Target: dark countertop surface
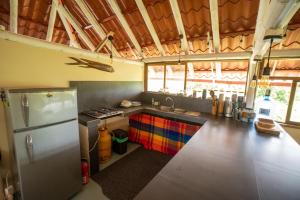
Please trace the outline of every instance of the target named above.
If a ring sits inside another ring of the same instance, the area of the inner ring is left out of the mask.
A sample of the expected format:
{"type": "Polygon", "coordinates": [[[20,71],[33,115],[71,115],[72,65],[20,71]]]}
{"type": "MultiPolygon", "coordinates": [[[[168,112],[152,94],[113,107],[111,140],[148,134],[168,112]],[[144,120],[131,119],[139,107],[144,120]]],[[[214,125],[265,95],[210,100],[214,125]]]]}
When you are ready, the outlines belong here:
{"type": "Polygon", "coordinates": [[[226,199],[231,200],[240,199],[253,200],[255,199],[286,200],[300,199],[300,147],[287,133],[282,132],[279,137],[260,134],[256,132],[255,128],[251,125],[229,119],[210,116],[205,116],[205,123],[191,139],[134,199],[139,200],[187,200],[200,199],[215,200],[226,199]]]}
{"type": "MultiPolygon", "coordinates": [[[[244,199],[255,200],[253,199],[287,200],[300,199],[300,147],[284,130],[279,137],[261,134],[257,133],[253,125],[248,124],[222,117],[216,117],[206,114],[196,117],[161,111],[148,106],[142,106],[125,109],[122,109],[125,116],[142,112],[195,123],[204,124],[191,139],[134,199],[139,200],[178,200],[203,199],[212,200],[229,199],[227,200],[244,199]]],[[[97,124],[101,121],[84,115],[79,115],[79,122],[85,124],[97,124]]]]}
{"type": "MultiPolygon", "coordinates": [[[[118,108],[118,110],[120,110],[124,112],[123,116],[129,116],[133,114],[141,113],[142,112],[150,114],[156,115],[174,120],[178,120],[201,125],[205,123],[207,116],[210,116],[207,114],[201,113],[201,116],[197,117],[187,115],[183,114],[180,114],[172,112],[165,112],[147,105],[143,105],[143,106],[134,107],[126,108],[118,108]]],[[[100,123],[101,119],[97,119],[83,114],[79,114],[78,117],[79,123],[84,125],[86,126],[89,124],[96,124],[100,123]]]]}

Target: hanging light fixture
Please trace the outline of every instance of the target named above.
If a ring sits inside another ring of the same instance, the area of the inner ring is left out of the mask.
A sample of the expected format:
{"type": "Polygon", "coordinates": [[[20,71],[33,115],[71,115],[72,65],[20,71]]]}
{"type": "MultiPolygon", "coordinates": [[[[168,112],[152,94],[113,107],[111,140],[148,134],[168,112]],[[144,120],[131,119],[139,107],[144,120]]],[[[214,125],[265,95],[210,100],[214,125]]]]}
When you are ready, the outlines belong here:
{"type": "Polygon", "coordinates": [[[256,88],[257,84],[257,74],[256,76],[258,63],[259,62],[257,59],[256,63],[255,70],[254,74],[250,83],[250,87],[252,88],[256,88]]]}
{"type": "Polygon", "coordinates": [[[261,88],[262,87],[268,87],[269,85],[269,80],[271,69],[269,65],[269,63],[271,51],[273,41],[273,37],[272,39],[271,37],[269,50],[267,63],[266,67],[264,67],[260,83],[261,88]]]}
{"type": "Polygon", "coordinates": [[[110,35],[109,34],[108,39],[110,42],[110,59],[112,61],[110,61],[112,65],[113,61],[113,48],[112,43],[113,37],[114,36],[110,35]]]}

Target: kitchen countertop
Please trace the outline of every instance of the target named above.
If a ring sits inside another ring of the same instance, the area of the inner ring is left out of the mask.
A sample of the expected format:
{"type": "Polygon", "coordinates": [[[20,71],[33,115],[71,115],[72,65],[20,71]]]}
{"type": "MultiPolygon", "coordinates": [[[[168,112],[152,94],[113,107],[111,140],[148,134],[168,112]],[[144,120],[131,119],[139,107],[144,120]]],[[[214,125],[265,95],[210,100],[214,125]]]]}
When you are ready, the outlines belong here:
{"type": "MultiPolygon", "coordinates": [[[[141,113],[141,112],[160,116],[166,118],[168,118],[174,120],[178,120],[186,122],[200,125],[204,124],[206,120],[209,115],[204,113],[203,113],[198,117],[191,116],[183,114],[178,114],[178,113],[162,111],[151,106],[145,105],[142,106],[126,108],[118,108],[118,110],[124,111],[123,116],[129,116],[133,114],[141,113]]],[[[86,126],[89,124],[96,124],[100,123],[101,119],[97,119],[83,114],[79,114],[78,118],[79,122],[80,123],[86,126]]]]}
{"type": "Polygon", "coordinates": [[[175,200],[206,199],[211,200],[230,199],[228,200],[242,199],[251,200],[258,199],[269,199],[273,200],[280,199],[300,199],[300,147],[287,133],[282,132],[279,137],[260,134],[256,132],[255,128],[251,125],[229,119],[210,116],[205,117],[206,122],[191,139],[150,182],[135,198],[137,200],[159,199],[166,200],[170,199],[175,200]]]}

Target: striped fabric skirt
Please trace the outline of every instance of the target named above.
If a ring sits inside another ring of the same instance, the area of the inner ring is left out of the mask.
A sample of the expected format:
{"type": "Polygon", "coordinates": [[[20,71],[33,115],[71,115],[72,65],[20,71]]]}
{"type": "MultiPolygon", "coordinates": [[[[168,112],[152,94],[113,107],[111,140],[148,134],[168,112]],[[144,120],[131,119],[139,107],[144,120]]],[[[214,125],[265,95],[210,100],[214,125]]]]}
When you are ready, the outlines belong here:
{"type": "Polygon", "coordinates": [[[142,113],[130,116],[129,121],[130,128],[129,129],[129,141],[130,141],[142,144],[146,149],[154,150],[171,155],[175,155],[183,146],[184,144],[188,142],[191,137],[200,129],[200,125],[194,125],[183,122],[176,121],[155,116],[147,114],[142,113]]]}

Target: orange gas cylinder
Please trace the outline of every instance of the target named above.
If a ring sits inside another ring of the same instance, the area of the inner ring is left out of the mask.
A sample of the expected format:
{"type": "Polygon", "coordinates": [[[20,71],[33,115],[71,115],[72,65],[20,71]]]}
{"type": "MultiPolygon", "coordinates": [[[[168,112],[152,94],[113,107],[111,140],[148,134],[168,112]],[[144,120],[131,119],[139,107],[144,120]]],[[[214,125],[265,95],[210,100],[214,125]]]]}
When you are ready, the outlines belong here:
{"type": "Polygon", "coordinates": [[[98,144],[98,151],[99,159],[100,163],[104,163],[108,161],[111,157],[112,151],[112,138],[107,129],[108,128],[101,127],[100,129],[99,127],[98,133],[100,134],[98,144]]]}

